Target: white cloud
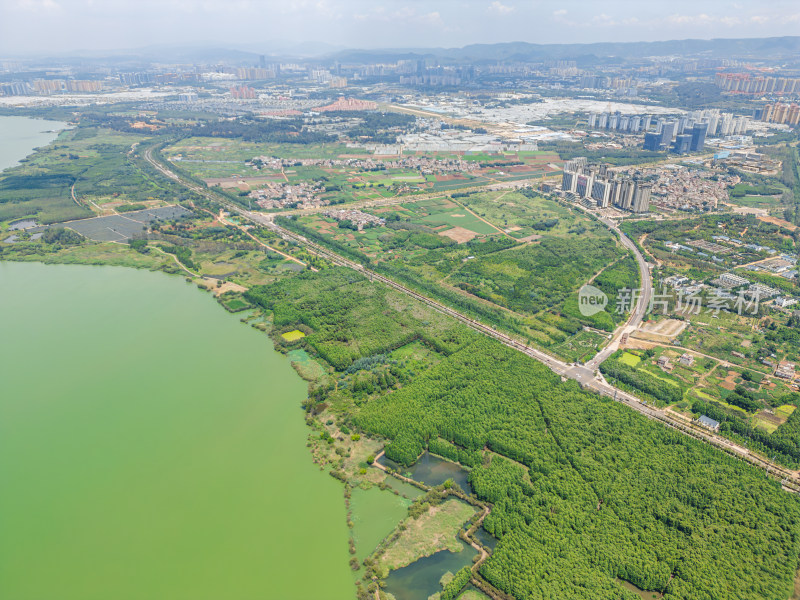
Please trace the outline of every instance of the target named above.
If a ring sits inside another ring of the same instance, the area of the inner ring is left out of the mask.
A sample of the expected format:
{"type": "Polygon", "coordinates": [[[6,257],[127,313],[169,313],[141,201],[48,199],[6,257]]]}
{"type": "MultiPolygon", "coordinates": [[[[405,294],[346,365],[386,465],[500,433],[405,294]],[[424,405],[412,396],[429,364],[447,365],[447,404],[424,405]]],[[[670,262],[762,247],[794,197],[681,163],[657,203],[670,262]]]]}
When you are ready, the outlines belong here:
{"type": "Polygon", "coordinates": [[[498,0],[496,0],[490,4],[488,8],[488,11],[497,15],[505,16],[515,11],[515,7],[509,5],[505,5],[498,0]]]}
{"type": "Polygon", "coordinates": [[[60,4],[54,0],[18,0],[16,4],[16,8],[29,11],[40,11],[52,13],[61,11],[62,8],[60,4]]]}
{"type": "Polygon", "coordinates": [[[727,16],[720,18],[720,23],[727,26],[732,27],[741,24],[741,19],[737,17],[727,16]]]}
{"type": "Polygon", "coordinates": [[[614,26],[619,23],[609,15],[605,14],[600,14],[592,17],[592,24],[600,26],[614,26]]]}
{"type": "Polygon", "coordinates": [[[428,26],[444,27],[445,23],[441,15],[438,11],[433,11],[425,13],[419,13],[416,8],[408,6],[403,7],[393,11],[388,11],[384,6],[378,6],[366,13],[359,13],[352,15],[355,20],[363,22],[374,22],[393,23],[397,25],[405,25],[428,26]]]}

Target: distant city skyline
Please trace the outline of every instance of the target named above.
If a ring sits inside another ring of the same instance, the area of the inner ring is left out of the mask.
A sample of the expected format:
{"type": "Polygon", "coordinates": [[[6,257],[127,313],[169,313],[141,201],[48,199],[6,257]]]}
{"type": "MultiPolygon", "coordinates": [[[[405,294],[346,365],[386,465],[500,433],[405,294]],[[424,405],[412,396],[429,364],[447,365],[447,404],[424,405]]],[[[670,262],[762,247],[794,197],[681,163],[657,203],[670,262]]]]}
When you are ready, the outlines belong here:
{"type": "Polygon", "coordinates": [[[284,51],[300,44],[309,44],[318,52],[327,45],[344,48],[461,47],[469,44],[506,42],[559,43],[625,42],[797,35],[800,31],[800,6],[796,1],[778,0],[774,2],[713,0],[641,2],[636,0],[563,0],[559,1],[471,0],[235,0],[0,0],[0,56],[132,49],[152,45],[194,45],[211,44],[262,52],[284,51]]]}

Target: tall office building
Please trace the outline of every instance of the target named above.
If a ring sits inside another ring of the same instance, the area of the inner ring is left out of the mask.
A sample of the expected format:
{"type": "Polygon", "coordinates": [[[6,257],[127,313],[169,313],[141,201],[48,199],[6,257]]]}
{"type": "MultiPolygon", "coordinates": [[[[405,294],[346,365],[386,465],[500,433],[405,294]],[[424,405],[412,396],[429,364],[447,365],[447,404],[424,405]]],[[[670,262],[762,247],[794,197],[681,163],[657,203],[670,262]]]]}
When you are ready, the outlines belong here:
{"type": "Polygon", "coordinates": [[[646,134],[645,132],[643,149],[656,152],[661,150],[661,139],[662,137],[660,133],[654,133],[650,132],[646,134]]]}
{"type": "Polygon", "coordinates": [[[672,151],[677,154],[684,154],[689,152],[691,147],[692,139],[692,135],[686,134],[677,135],[672,147],[672,151]]]}
{"type": "Polygon", "coordinates": [[[708,124],[704,123],[696,123],[691,130],[691,136],[690,151],[694,152],[703,150],[707,131],[708,129],[708,124]]]}
{"type": "Polygon", "coordinates": [[[664,123],[661,133],[662,136],[661,141],[664,148],[668,147],[677,134],[678,127],[679,125],[678,121],[671,121],[664,123]]]}

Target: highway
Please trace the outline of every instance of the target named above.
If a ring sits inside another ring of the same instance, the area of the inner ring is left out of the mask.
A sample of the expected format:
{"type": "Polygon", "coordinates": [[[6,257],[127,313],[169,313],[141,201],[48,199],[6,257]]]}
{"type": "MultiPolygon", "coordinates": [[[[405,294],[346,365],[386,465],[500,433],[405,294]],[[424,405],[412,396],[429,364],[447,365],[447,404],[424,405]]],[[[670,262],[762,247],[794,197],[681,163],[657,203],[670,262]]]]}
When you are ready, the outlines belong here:
{"type": "Polygon", "coordinates": [[[649,405],[633,395],[606,382],[596,371],[597,366],[614,351],[623,332],[637,328],[647,311],[652,294],[652,282],[649,266],[634,243],[610,220],[600,217],[602,223],[618,233],[623,244],[635,254],[640,271],[642,292],[626,324],[618,329],[610,344],[584,365],[564,362],[511,336],[466,315],[376,272],[366,268],[361,264],[341,256],[329,249],[275,223],[274,215],[248,211],[211,191],[181,177],[152,157],[152,153],[150,148],[144,152],[144,158],[161,173],[206,198],[222,205],[253,223],[270,229],[286,240],[301,245],[311,252],[335,264],[360,272],[371,280],[380,282],[435,309],[461,322],[474,330],[489,336],[509,347],[541,362],[564,379],[574,379],[584,388],[606,396],[638,412],[649,419],[656,420],[682,433],[708,443],[734,456],[766,470],[768,474],[781,480],[785,490],[800,494],[800,474],[771,462],[711,431],[673,416],[666,411],[649,405]]]}

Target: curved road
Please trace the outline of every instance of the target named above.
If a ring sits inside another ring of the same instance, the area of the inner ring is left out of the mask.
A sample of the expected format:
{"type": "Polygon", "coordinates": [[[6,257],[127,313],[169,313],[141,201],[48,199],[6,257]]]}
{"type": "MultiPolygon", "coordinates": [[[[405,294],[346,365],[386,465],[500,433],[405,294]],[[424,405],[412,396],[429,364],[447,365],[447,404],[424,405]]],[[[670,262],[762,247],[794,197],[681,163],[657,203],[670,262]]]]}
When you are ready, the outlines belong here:
{"type": "Polygon", "coordinates": [[[473,329],[494,338],[509,347],[525,354],[543,363],[554,372],[564,378],[574,379],[584,388],[609,397],[651,419],[656,420],[680,432],[708,443],[734,456],[766,470],[770,474],[782,480],[784,489],[800,494],[800,474],[764,459],[745,448],[701,427],[674,417],[665,411],[649,405],[633,395],[613,386],[595,374],[595,366],[613,352],[623,331],[638,327],[646,313],[652,292],[652,282],[648,265],[632,241],[617,228],[616,224],[605,218],[599,218],[603,224],[620,233],[620,239],[625,246],[633,251],[639,265],[642,282],[642,294],[626,325],[618,330],[612,343],[584,365],[569,364],[555,358],[512,337],[380,274],[366,268],[362,265],[339,255],[329,249],[275,223],[274,216],[248,211],[202,187],[190,181],[186,181],[152,157],[151,148],[144,152],[144,158],[165,176],[180,183],[189,189],[225,207],[258,225],[269,228],[285,239],[304,246],[311,252],[337,265],[348,267],[422,302],[434,309],[454,318],[473,329]]]}
{"type": "Polygon", "coordinates": [[[640,275],[640,287],[636,305],[626,323],[616,331],[610,343],[596,355],[585,363],[586,367],[594,370],[619,347],[619,341],[624,333],[630,333],[638,328],[647,312],[653,296],[652,277],[650,271],[650,266],[638,249],[635,243],[624,233],[618,227],[616,223],[604,217],[598,217],[598,220],[611,230],[617,233],[622,244],[635,255],[640,275]]]}

